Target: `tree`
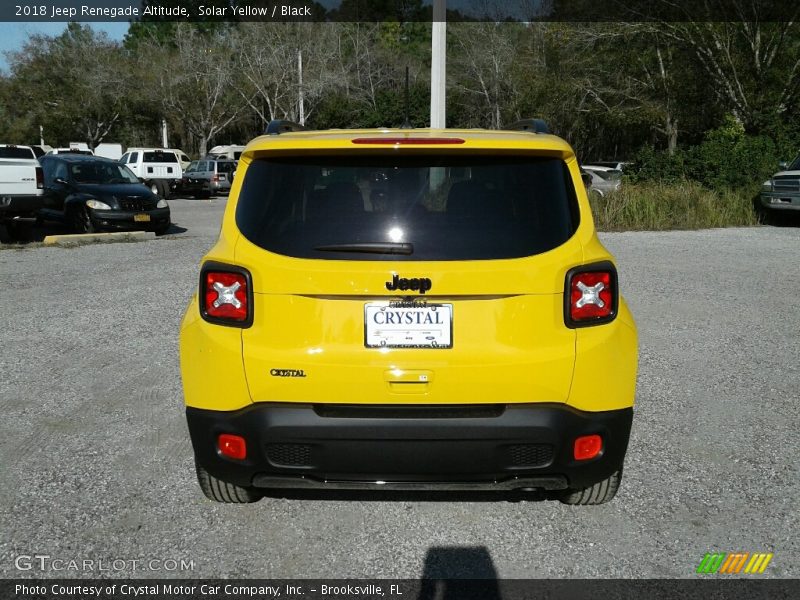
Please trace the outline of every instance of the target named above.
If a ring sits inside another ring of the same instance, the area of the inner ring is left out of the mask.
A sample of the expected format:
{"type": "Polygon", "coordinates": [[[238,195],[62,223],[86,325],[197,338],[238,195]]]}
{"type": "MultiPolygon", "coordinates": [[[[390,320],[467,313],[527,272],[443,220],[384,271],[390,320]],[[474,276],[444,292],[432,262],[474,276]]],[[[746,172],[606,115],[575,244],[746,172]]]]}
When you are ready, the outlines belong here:
{"type": "Polygon", "coordinates": [[[71,22],[62,34],[55,37],[35,35],[24,45],[22,50],[11,55],[10,62],[14,91],[21,109],[32,117],[32,125],[43,124],[62,141],[73,137],[84,138],[92,148],[105,139],[126,111],[126,92],[131,89],[132,75],[125,61],[126,57],[120,45],[109,40],[104,33],[96,33],[90,27],[71,22]]]}
{"type": "Polygon", "coordinates": [[[259,118],[263,126],[275,118],[301,120],[299,105],[302,97],[304,107],[302,119],[308,118],[314,111],[317,103],[324,93],[337,85],[338,77],[332,69],[336,44],[329,24],[305,23],[266,23],[241,23],[233,39],[236,71],[239,75],[232,83],[242,99],[259,118]],[[302,63],[302,78],[300,70],[302,63]]]}
{"type": "MultiPolygon", "coordinates": [[[[771,120],[774,115],[792,111],[800,98],[800,29],[797,22],[800,12],[800,4],[785,5],[788,10],[783,21],[763,23],[759,15],[763,4],[758,0],[730,0],[728,9],[735,11],[740,20],[736,22],[717,23],[709,21],[661,22],[658,27],[661,33],[690,48],[714,86],[719,100],[724,103],[749,131],[759,131],[765,121],[771,120]]],[[[714,0],[699,0],[699,7],[711,15],[720,9],[714,0]]]]}
{"type": "Polygon", "coordinates": [[[448,39],[454,49],[450,63],[456,86],[464,92],[468,102],[478,101],[482,109],[474,114],[475,123],[497,129],[503,125],[503,112],[514,108],[514,103],[518,96],[517,81],[511,75],[518,50],[523,26],[511,23],[483,22],[479,23],[459,23],[450,27],[448,39]]]}
{"type": "Polygon", "coordinates": [[[233,49],[230,36],[224,31],[203,33],[187,24],[178,24],[172,44],[163,44],[156,40],[140,42],[140,69],[143,73],[147,71],[154,87],[158,90],[163,113],[173,119],[180,121],[184,128],[196,141],[200,156],[207,154],[208,142],[234,121],[245,106],[244,102],[232,92],[233,49]]]}

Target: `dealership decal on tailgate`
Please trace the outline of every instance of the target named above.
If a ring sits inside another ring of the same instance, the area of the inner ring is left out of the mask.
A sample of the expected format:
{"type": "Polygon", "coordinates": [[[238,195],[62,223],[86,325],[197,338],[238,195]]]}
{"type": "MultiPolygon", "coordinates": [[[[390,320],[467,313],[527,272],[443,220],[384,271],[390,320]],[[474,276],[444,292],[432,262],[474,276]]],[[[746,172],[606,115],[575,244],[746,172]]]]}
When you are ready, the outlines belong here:
{"type": "Polygon", "coordinates": [[[452,304],[430,304],[423,302],[376,302],[365,304],[365,347],[411,348],[452,348],[452,304]]]}

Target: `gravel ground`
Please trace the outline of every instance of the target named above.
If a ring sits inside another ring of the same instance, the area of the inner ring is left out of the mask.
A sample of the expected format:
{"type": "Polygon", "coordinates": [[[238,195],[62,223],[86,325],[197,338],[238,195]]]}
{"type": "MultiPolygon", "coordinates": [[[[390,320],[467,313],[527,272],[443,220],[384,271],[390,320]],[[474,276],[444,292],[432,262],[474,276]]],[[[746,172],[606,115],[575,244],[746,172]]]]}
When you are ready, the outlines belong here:
{"type": "Polygon", "coordinates": [[[794,290],[800,281],[800,228],[756,228],[690,232],[606,234],[601,237],[618,259],[622,289],[638,321],[641,347],[637,407],[623,486],[614,502],[600,507],[570,507],[551,501],[510,502],[481,496],[343,495],[270,498],[249,506],[224,506],[205,501],[195,481],[190,443],[184,421],[177,352],[178,323],[194,286],[200,257],[215,241],[225,200],[171,202],[178,232],[150,242],[59,248],[0,249],[0,366],[0,576],[92,576],[92,572],[17,571],[15,556],[41,554],[57,559],[124,560],[128,566],[105,575],[221,577],[481,577],[691,577],[706,551],[774,551],[766,576],[799,578],[797,433],[800,420],[798,361],[800,314],[794,290]],[[129,561],[192,560],[192,570],[148,572],[129,561]]]}

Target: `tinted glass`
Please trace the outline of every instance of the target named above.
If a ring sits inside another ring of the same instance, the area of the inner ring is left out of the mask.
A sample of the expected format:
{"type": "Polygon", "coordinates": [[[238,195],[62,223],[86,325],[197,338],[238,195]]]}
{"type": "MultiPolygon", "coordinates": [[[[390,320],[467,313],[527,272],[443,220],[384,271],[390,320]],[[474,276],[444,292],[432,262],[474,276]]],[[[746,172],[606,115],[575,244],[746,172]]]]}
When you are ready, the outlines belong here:
{"type": "Polygon", "coordinates": [[[143,163],[178,163],[177,158],[175,154],[171,152],[143,152],[143,163]]]}
{"type": "Polygon", "coordinates": [[[800,155],[798,155],[789,167],[788,170],[800,170],[800,155]]]}
{"type": "Polygon", "coordinates": [[[235,170],[235,164],[232,162],[221,161],[217,163],[217,173],[230,173],[235,170]]]}
{"type": "Polygon", "coordinates": [[[130,163],[136,163],[138,160],[138,152],[133,152],[130,157],[129,162],[130,163]]]}
{"type": "Polygon", "coordinates": [[[70,164],[70,171],[73,181],[82,184],[112,184],[119,183],[123,184],[134,183],[140,183],[135,175],[125,166],[115,162],[95,161],[81,162],[70,164]]]}
{"type": "Polygon", "coordinates": [[[563,161],[556,158],[477,156],[463,157],[429,155],[404,157],[373,155],[369,157],[322,157],[255,160],[247,169],[236,212],[237,225],[245,237],[266,250],[293,257],[350,260],[472,260],[513,258],[533,255],[553,249],[571,237],[577,225],[577,204],[571,178],[563,161]],[[406,244],[404,254],[364,252],[364,243],[386,245],[406,244]],[[351,245],[350,251],[342,251],[342,245],[351,245]]]}
{"type": "Polygon", "coordinates": [[[34,159],[35,155],[31,149],[27,147],[0,147],[0,158],[9,159],[34,159]]]}
{"type": "Polygon", "coordinates": [[[197,161],[192,161],[189,165],[186,170],[187,173],[194,172],[198,171],[198,165],[197,161]]]}

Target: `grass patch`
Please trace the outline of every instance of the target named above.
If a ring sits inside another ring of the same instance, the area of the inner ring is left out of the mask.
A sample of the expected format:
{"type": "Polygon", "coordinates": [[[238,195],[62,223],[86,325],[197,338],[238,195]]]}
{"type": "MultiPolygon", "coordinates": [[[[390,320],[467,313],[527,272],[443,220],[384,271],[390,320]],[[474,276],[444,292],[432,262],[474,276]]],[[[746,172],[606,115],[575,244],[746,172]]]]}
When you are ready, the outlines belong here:
{"type": "Polygon", "coordinates": [[[590,193],[590,201],[597,229],[602,231],[653,230],[686,230],[759,225],[759,220],[753,206],[754,193],[748,190],[719,192],[711,190],[695,182],[685,181],[675,184],[668,184],[653,182],[632,184],[624,182],[619,191],[600,197],[590,193]]]}

